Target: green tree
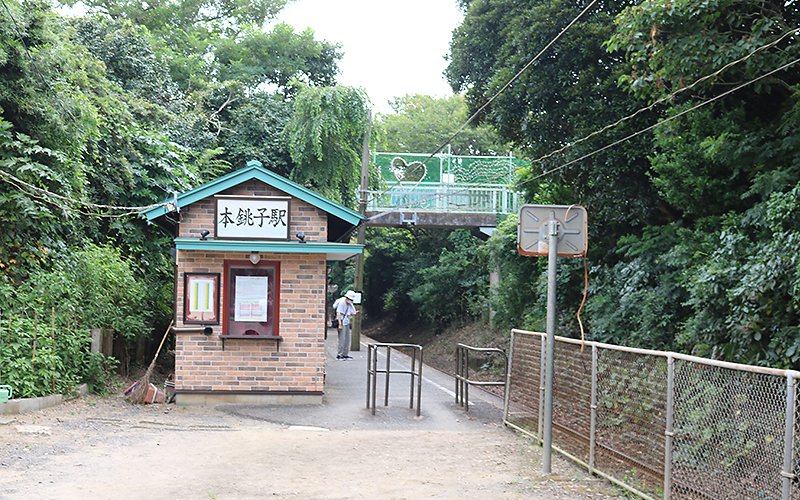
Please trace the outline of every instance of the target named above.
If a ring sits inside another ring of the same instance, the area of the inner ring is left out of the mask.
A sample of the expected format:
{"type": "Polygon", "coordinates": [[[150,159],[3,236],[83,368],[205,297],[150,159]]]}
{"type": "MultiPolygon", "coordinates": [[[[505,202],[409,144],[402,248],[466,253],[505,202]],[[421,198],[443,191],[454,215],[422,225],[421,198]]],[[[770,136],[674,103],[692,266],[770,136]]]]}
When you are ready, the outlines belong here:
{"type": "Polygon", "coordinates": [[[292,115],[293,103],[279,95],[260,92],[255,92],[233,104],[223,112],[223,119],[227,125],[221,130],[218,139],[221,150],[219,159],[235,169],[239,168],[255,158],[266,168],[288,178],[294,168],[285,131],[292,115]]]}
{"type": "Polygon", "coordinates": [[[316,40],[314,31],[308,28],[301,32],[295,32],[292,26],[285,23],[279,23],[269,32],[265,32],[256,25],[243,26],[242,31],[231,37],[221,38],[215,41],[214,55],[219,81],[235,81],[242,82],[248,90],[253,90],[262,85],[269,84],[275,85],[285,94],[291,94],[298,84],[321,86],[331,86],[335,84],[335,76],[338,71],[337,62],[342,56],[339,44],[316,40]]]}
{"type": "MultiPolygon", "coordinates": [[[[769,197],[773,190],[786,191],[799,180],[797,166],[798,144],[792,133],[796,125],[797,86],[800,82],[800,68],[794,65],[739,90],[735,94],[656,129],[656,150],[652,157],[655,184],[668,201],[689,213],[693,218],[704,215],[722,215],[731,210],[740,212],[769,197]]],[[[755,79],[798,57],[800,50],[787,34],[798,25],[800,12],[791,5],[721,0],[706,4],[679,3],[672,6],[649,1],[623,11],[617,21],[617,32],[608,43],[611,49],[625,51],[631,69],[620,78],[630,92],[645,99],[653,99],[681,90],[664,113],[669,116],[682,112],[699,101],[716,98],[738,85],[755,79]]]]}
{"type": "Polygon", "coordinates": [[[617,20],[617,32],[608,43],[609,49],[626,52],[628,67],[619,80],[630,93],[646,102],[667,96],[661,116],[671,120],[655,129],[652,152],[648,153],[654,185],[667,202],[681,210],[680,221],[664,228],[645,231],[641,238],[627,237],[620,241],[626,246],[625,257],[612,268],[601,269],[590,308],[600,337],[625,338],[631,328],[637,345],[673,345],[682,350],[741,362],[798,367],[796,266],[793,245],[796,234],[796,214],[793,208],[800,171],[798,83],[800,70],[793,65],[759,80],[764,74],[798,58],[798,47],[788,39],[797,25],[798,10],[792,5],[731,2],[665,4],[647,1],[623,11],[617,20]],[[701,109],[686,113],[699,102],[710,103],[701,109]],[[728,91],[750,81],[755,81],[724,97],[728,91]]]}
{"type": "MultiPolygon", "coordinates": [[[[612,148],[600,149],[650,123],[653,113],[645,113],[599,135],[592,134],[637,110],[641,103],[617,85],[624,59],[621,53],[609,53],[602,44],[613,34],[613,19],[623,3],[611,1],[600,3],[585,14],[559,40],[494,100],[478,117],[482,123],[489,123],[525,157],[536,161],[521,174],[521,183],[530,199],[538,198],[540,202],[560,204],[579,203],[587,208],[592,220],[590,235],[592,254],[614,260],[614,246],[619,235],[641,230],[646,224],[674,220],[677,212],[661,200],[650,181],[650,166],[646,156],[652,140],[645,134],[612,148]]],[[[454,31],[446,76],[455,92],[464,91],[472,113],[496,94],[579,14],[583,7],[570,2],[548,1],[475,0],[470,3],[463,24],[454,31]]]]}
{"type": "Polygon", "coordinates": [[[286,130],[289,140],[289,151],[296,165],[291,175],[291,180],[309,186],[323,195],[347,206],[354,206],[360,177],[361,154],[363,147],[363,136],[367,129],[368,97],[361,88],[337,86],[333,87],[307,87],[298,94],[294,104],[294,111],[286,130]]]}
{"type": "MultiPolygon", "coordinates": [[[[123,89],[112,80],[124,80],[126,54],[135,53],[143,40],[141,32],[91,19],[77,28],[54,14],[46,4],[8,4],[9,10],[0,13],[0,27],[7,36],[0,42],[4,71],[0,78],[0,153],[3,170],[26,184],[6,176],[0,188],[0,210],[4,210],[0,232],[6,239],[0,259],[12,284],[18,288],[25,278],[50,269],[56,263],[51,257],[66,248],[83,247],[89,242],[112,243],[130,256],[144,272],[139,276],[150,285],[140,299],[150,306],[153,321],[170,315],[163,307],[163,297],[171,297],[172,271],[162,233],[133,216],[117,217],[118,210],[88,208],[83,203],[112,206],[147,206],[161,201],[170,193],[187,189],[201,181],[200,171],[208,169],[210,157],[206,150],[191,151],[173,142],[162,132],[171,114],[156,102],[143,100],[136,94],[145,92],[146,85],[131,84],[130,90],[123,89]],[[107,73],[108,66],[93,56],[79,40],[84,39],[99,53],[106,55],[115,73],[107,73]],[[85,28],[84,38],[76,33],[85,28]]],[[[142,61],[129,61],[147,80],[145,68],[153,69],[150,75],[161,75],[154,81],[169,82],[152,53],[141,53],[142,61]]]]}
{"type": "Polygon", "coordinates": [[[451,137],[469,118],[467,105],[463,97],[457,95],[443,98],[436,98],[425,95],[414,94],[395,98],[391,104],[394,113],[380,116],[379,121],[384,132],[384,142],[381,150],[396,152],[421,153],[432,153],[444,145],[449,144],[451,153],[455,155],[473,155],[478,156],[507,155],[511,147],[502,141],[492,127],[485,124],[467,127],[449,142],[451,137]]]}

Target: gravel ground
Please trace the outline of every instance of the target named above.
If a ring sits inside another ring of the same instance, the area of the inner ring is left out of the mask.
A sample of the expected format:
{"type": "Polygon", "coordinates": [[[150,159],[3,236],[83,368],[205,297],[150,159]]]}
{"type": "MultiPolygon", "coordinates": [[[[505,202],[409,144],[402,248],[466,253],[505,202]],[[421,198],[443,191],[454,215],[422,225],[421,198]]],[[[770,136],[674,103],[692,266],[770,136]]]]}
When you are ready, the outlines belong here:
{"type": "Polygon", "coordinates": [[[7,499],[236,499],[290,498],[307,499],[406,499],[429,498],[454,499],[621,499],[627,497],[604,480],[590,477],[557,454],[553,456],[553,475],[541,475],[541,450],[528,439],[500,424],[466,425],[463,431],[368,430],[334,429],[290,425],[249,418],[224,407],[185,407],[173,405],[137,406],[120,397],[87,397],[28,414],[0,417],[0,498],[7,499]]]}

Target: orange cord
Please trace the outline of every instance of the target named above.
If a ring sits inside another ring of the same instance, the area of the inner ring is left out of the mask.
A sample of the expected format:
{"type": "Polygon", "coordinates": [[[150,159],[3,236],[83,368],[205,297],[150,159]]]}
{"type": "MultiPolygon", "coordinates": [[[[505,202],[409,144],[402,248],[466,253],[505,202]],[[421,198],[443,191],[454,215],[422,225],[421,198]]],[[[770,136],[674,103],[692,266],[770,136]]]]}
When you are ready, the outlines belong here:
{"type": "MultiPolygon", "coordinates": [[[[580,314],[588,293],[588,268],[586,254],[585,251],[583,256],[584,260],[584,266],[585,278],[583,299],[576,314],[581,333],[581,354],[583,354],[585,339],[584,328],[581,319],[580,314]]],[[[581,207],[587,215],[587,220],[588,218],[588,213],[584,207],[580,205],[574,204],[568,208],[564,218],[567,219],[567,216],[572,207],[581,207]]],[[[588,220],[587,221],[587,231],[588,229],[588,220]]]]}

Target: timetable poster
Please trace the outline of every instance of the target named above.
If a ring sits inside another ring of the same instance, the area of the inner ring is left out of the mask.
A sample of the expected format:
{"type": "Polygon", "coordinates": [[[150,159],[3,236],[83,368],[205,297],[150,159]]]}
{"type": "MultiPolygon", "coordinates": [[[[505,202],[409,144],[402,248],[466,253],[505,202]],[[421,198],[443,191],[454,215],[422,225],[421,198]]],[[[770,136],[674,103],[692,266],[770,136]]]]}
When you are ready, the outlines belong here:
{"type": "Polygon", "coordinates": [[[235,284],[235,321],[267,322],[268,276],[237,276],[235,284]]]}

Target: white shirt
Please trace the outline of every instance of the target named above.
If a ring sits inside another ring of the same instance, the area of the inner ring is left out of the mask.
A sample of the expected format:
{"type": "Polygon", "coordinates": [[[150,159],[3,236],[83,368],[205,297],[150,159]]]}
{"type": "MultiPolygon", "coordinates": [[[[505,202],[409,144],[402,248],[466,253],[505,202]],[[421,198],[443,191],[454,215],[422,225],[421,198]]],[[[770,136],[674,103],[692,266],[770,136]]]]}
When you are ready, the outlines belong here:
{"type": "Polygon", "coordinates": [[[346,300],[341,300],[341,301],[336,308],[336,312],[341,315],[341,325],[346,326],[350,324],[350,316],[356,313],[356,309],[354,307],[352,303],[346,300]]]}

